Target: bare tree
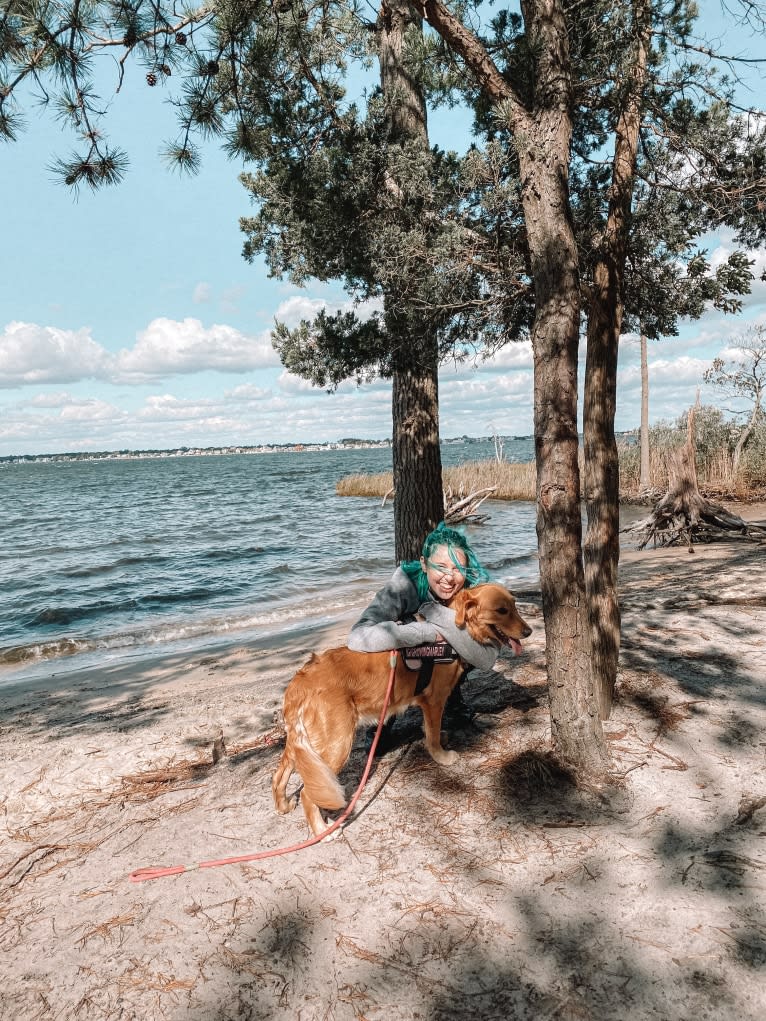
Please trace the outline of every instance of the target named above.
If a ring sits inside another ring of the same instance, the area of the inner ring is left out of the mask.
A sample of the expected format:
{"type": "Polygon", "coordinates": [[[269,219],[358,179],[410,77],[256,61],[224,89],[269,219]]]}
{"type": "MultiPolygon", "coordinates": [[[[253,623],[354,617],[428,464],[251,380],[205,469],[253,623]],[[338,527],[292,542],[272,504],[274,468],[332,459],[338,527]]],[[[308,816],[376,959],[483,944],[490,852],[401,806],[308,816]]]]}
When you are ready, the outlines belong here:
{"type": "Polygon", "coordinates": [[[728,397],[739,401],[743,400],[752,405],[748,418],[739,435],[732,457],[732,473],[736,476],[744,449],[752,436],[763,413],[763,401],[766,390],[766,326],[758,324],[749,328],[730,349],[732,355],[727,359],[717,357],[704,375],[704,381],[728,397]]]}

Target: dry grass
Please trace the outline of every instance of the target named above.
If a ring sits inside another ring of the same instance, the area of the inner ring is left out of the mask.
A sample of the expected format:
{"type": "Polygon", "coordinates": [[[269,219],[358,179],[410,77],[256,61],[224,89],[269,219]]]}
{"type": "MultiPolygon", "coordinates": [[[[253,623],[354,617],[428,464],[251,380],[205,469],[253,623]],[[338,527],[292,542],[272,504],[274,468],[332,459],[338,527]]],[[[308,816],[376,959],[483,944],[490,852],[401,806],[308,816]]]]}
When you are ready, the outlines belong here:
{"type": "MultiPolygon", "coordinates": [[[[698,448],[696,467],[699,487],[702,494],[709,499],[733,499],[741,502],[762,499],[766,493],[766,473],[756,459],[752,458],[743,460],[737,473],[734,472],[732,456],[729,450],[719,446],[703,454],[698,448]]],[[[639,450],[636,444],[620,444],[618,448],[620,465],[620,495],[623,500],[629,501],[638,499],[640,494],[639,475],[639,450]]],[[[668,485],[668,454],[679,445],[676,441],[650,447],[649,477],[652,496],[664,493],[668,485]]]]}
{"type": "MultiPolygon", "coordinates": [[[[535,463],[512,463],[486,460],[469,462],[442,470],[443,488],[457,494],[468,494],[493,486],[497,489],[490,499],[535,501],[536,495],[535,463]]],[[[737,476],[733,474],[730,454],[721,448],[706,458],[699,458],[697,467],[699,486],[703,495],[711,499],[734,499],[744,502],[765,498],[764,479],[750,470],[746,463],[737,476]]],[[[393,491],[393,475],[389,472],[376,474],[355,474],[343,477],[336,485],[336,494],[342,496],[375,497],[382,499],[393,491]]],[[[640,494],[637,447],[622,445],[620,449],[620,498],[627,502],[638,501],[640,494]]],[[[668,448],[653,448],[650,452],[650,484],[652,497],[666,492],[668,481],[667,457],[668,448]]]]}
{"type": "Polygon", "coordinates": [[[389,473],[369,474],[356,473],[341,478],[336,485],[336,494],[340,496],[383,497],[393,488],[393,475],[389,473]]]}
{"type": "MultiPolygon", "coordinates": [[[[533,501],[535,497],[535,463],[511,463],[488,460],[465,463],[461,465],[444,469],[442,475],[444,488],[457,492],[469,493],[492,486],[497,488],[491,499],[533,501]]],[[[344,477],[336,484],[336,493],[341,496],[383,497],[393,489],[393,473],[381,473],[372,475],[356,474],[344,477]]]]}

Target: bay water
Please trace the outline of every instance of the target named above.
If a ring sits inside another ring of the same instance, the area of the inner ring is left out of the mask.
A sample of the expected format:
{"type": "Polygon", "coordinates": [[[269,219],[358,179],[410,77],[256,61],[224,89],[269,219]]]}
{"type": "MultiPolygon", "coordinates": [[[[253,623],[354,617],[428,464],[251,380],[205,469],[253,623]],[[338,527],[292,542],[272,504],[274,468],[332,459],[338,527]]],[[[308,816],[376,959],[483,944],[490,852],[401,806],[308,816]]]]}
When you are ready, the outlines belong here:
{"type": "MultiPolygon", "coordinates": [[[[380,498],[337,497],[334,486],[344,475],[391,470],[391,452],[388,447],[244,454],[60,461],[3,462],[0,466],[0,571],[0,673],[5,681],[32,668],[54,670],[98,657],[109,660],[169,649],[210,648],[295,628],[330,623],[361,607],[393,572],[393,511],[390,501],[382,508],[380,498]]],[[[531,584],[537,576],[534,504],[525,502],[486,501],[489,522],[463,529],[492,578],[514,589],[531,584]]],[[[445,466],[494,457],[492,442],[445,443],[442,454],[445,466]]],[[[504,454],[511,461],[533,460],[532,439],[506,440],[504,454]]]]}

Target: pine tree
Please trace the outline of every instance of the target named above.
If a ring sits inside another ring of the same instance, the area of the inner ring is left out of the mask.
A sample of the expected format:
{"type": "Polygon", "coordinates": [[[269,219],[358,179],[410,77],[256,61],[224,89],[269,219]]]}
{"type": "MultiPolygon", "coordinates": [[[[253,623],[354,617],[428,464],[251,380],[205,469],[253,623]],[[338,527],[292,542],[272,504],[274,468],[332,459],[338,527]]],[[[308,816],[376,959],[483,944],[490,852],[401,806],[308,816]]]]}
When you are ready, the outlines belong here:
{"type": "MultiPolygon", "coordinates": [[[[693,36],[695,5],[685,0],[599,0],[586,4],[552,0],[522,0],[520,16],[500,10],[483,36],[469,27],[484,11],[427,0],[415,6],[453,53],[453,74],[445,74],[441,61],[415,62],[425,90],[462,87],[490,139],[483,154],[469,153],[460,170],[413,139],[377,144],[390,128],[384,88],[379,116],[372,102],[363,117],[342,101],[348,61],[368,59],[363,11],[352,3],[230,0],[176,17],[157,0],[116,0],[53,7],[38,0],[0,0],[0,130],[10,139],[17,130],[15,96],[25,81],[63,83],[55,102],[84,139],[84,149],[59,166],[68,183],[95,186],[119,180],[127,157],[104,142],[88,70],[98,48],[138,57],[160,90],[182,79],[181,136],[167,151],[174,164],[193,169],[200,157],[193,136],[225,132],[229,149],[275,171],[271,180],[258,182],[262,210],[313,189],[319,215],[312,222],[310,198],[286,231],[263,234],[263,250],[281,271],[310,273],[322,241],[330,268],[364,299],[372,295],[367,243],[341,251],[323,207],[323,188],[337,201],[337,222],[359,230],[370,208],[386,213],[368,236],[378,240],[375,256],[389,270],[381,312],[366,321],[332,316],[279,343],[310,363],[312,341],[325,347],[313,364],[336,378],[396,368],[405,324],[428,318],[438,346],[455,342],[462,329],[492,346],[524,328],[530,280],[534,289],[535,430],[540,564],[554,743],[569,764],[589,774],[603,773],[610,765],[598,716],[608,713],[618,652],[616,455],[613,436],[618,338],[623,325],[640,316],[650,336],[673,332],[674,322],[712,300],[733,307],[750,271],[742,256],[713,273],[693,244],[708,228],[727,223],[745,245],[764,241],[764,130],[731,104],[731,83],[712,73],[716,54],[693,36]],[[582,317],[588,320],[588,361],[585,398],[586,498],[589,522],[583,563],[577,423],[577,357],[582,317]],[[337,189],[350,145],[358,172],[337,189]],[[470,311],[486,313],[484,329],[470,311]],[[466,285],[467,267],[481,270],[466,285]],[[429,261],[439,272],[416,272],[429,261]]],[[[748,15],[757,19],[762,5],[747,3],[748,15]]]]}
{"type": "MultiPolygon", "coordinates": [[[[397,560],[417,557],[425,535],[443,515],[438,419],[438,365],[445,356],[461,358],[499,329],[486,307],[494,298],[486,282],[486,266],[496,267],[499,255],[508,265],[514,258],[514,226],[500,225],[496,215],[488,227],[480,207],[488,161],[474,155],[466,161],[429,147],[425,97],[421,79],[423,42],[421,23],[409,2],[383,2],[377,21],[367,27],[366,41],[380,68],[380,83],[360,109],[325,103],[322,113],[312,119],[300,112],[306,93],[295,94],[289,114],[276,117],[271,97],[265,97],[257,82],[243,92],[243,101],[258,138],[277,123],[283,135],[279,143],[249,148],[260,169],[243,177],[258,210],[242,221],[247,259],[264,253],[271,272],[301,283],[309,277],[343,280],[356,309],[331,315],[323,312],[292,330],[278,323],[272,338],[284,364],[292,371],[331,389],[350,376],[360,382],[379,376],[392,379],[393,457],[397,560]],[[379,304],[371,314],[359,315],[371,300],[379,304]]],[[[529,317],[528,287],[514,305],[516,336],[529,317]]],[[[285,56],[285,37],[281,37],[279,55],[285,56]]]]}
{"type": "MultiPolygon", "coordinates": [[[[749,269],[741,252],[715,275],[707,274],[703,256],[688,250],[703,230],[726,221],[736,227],[742,240],[763,235],[763,129],[744,118],[732,118],[731,84],[688,56],[701,51],[693,35],[695,4],[637,0],[582,5],[536,0],[521,3],[521,17],[502,12],[493,19],[487,39],[471,29],[441,0],[424,0],[424,15],[468,69],[480,107],[516,155],[537,304],[534,330],[536,431],[538,459],[538,536],[553,701],[554,735],[569,760],[596,771],[606,758],[598,727],[591,728],[575,701],[609,715],[619,649],[619,607],[616,588],[618,553],[618,464],[614,431],[618,345],[629,289],[628,257],[638,280],[664,271],[665,283],[685,281],[658,305],[671,322],[700,308],[702,298],[738,307],[730,293],[743,293],[749,287],[749,269]],[[588,511],[584,578],[580,572],[579,479],[576,466],[575,385],[578,328],[581,309],[589,324],[584,406],[585,456],[584,494],[588,511]],[[641,180],[639,155],[648,181],[662,200],[648,203],[643,212],[657,220],[652,242],[641,254],[634,234],[633,205],[641,180]],[[659,210],[668,195],[680,214],[689,216],[689,229],[675,246],[684,252],[685,271],[672,264],[659,210]],[[569,697],[557,698],[573,661],[578,675],[569,697]],[[593,752],[582,751],[582,733],[593,752]],[[556,553],[547,557],[548,536],[556,553]],[[577,608],[588,606],[587,622],[577,608]],[[592,655],[592,683],[586,663],[592,655]]],[[[630,311],[635,317],[650,308],[651,294],[634,286],[630,311]]]]}

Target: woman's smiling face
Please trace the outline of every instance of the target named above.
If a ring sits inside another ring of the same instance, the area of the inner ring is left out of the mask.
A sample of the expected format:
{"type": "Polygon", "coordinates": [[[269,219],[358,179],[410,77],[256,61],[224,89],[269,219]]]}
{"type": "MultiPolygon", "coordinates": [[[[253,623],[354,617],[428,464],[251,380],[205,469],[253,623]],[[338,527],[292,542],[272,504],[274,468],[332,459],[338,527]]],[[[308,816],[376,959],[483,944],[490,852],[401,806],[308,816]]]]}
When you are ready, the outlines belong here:
{"type": "Polygon", "coordinates": [[[426,575],[431,592],[441,601],[448,601],[465,585],[465,573],[467,565],[467,557],[463,550],[442,544],[434,547],[431,551],[428,559],[421,558],[421,566],[426,575]]]}

